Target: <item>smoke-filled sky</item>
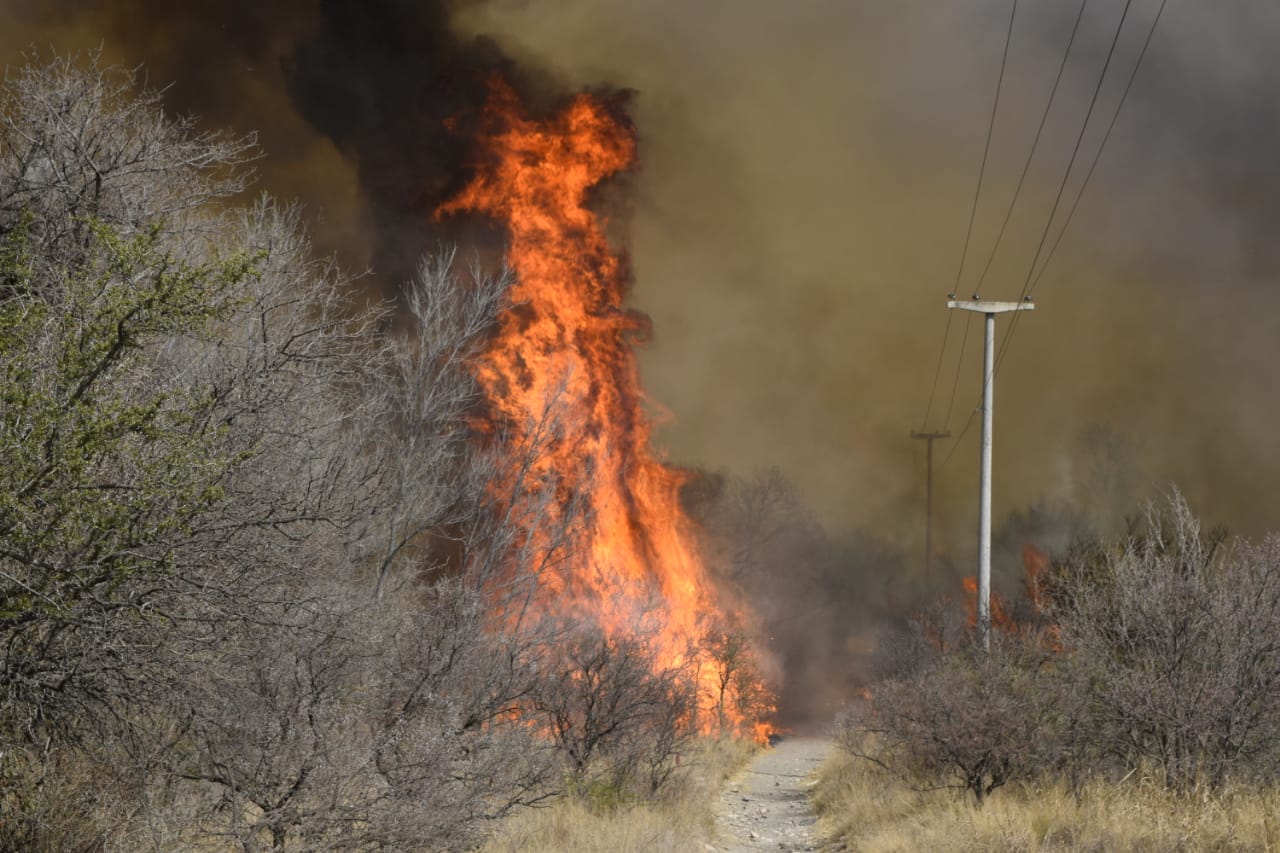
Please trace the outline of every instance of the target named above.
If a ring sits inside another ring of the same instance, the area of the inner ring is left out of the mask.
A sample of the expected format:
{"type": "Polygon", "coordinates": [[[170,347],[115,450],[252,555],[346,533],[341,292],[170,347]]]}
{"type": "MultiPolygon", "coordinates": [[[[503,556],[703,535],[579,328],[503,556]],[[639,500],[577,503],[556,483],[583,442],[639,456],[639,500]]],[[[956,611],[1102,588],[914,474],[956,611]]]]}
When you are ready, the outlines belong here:
{"type": "MultiPolygon", "coordinates": [[[[263,188],[306,202],[317,241],[353,269],[371,265],[384,280],[402,277],[438,237],[427,220],[436,203],[463,179],[464,140],[443,130],[444,119],[480,105],[485,74],[499,68],[542,98],[586,86],[631,89],[642,159],[617,222],[635,269],[634,303],[654,318],[655,338],[642,359],[648,390],[671,417],[659,436],[674,462],[740,471],[778,465],[833,527],[857,526],[905,543],[921,532],[924,445],[908,437],[923,421],[968,222],[1010,10],[1009,0],[815,0],[688,3],[683,0],[502,0],[436,1],[0,0],[0,55],[12,68],[25,50],[102,48],[108,61],[144,65],[151,85],[167,85],[174,109],[196,112],[209,124],[261,131],[263,188]]],[[[1271,437],[1279,417],[1280,244],[1269,233],[1280,220],[1280,62],[1280,7],[1270,0],[1224,0],[1218,3],[1170,2],[1088,191],[1009,348],[996,391],[996,515],[1043,498],[1083,502],[1110,513],[1102,480],[1121,471],[1133,498],[1175,481],[1206,516],[1249,534],[1280,525],[1280,444],[1271,437]]],[[[973,293],[1032,140],[1079,4],[1060,1],[1020,4],[962,291],[973,293]]],[[[1092,0],[1012,224],[981,293],[984,298],[1017,298],[1125,2],[1092,0]]],[[[976,516],[977,423],[937,475],[943,542],[967,555],[976,516]]],[[[1134,0],[1065,199],[1073,200],[1160,1],[1134,0]]],[[[981,324],[973,320],[949,428],[958,434],[978,400],[981,324]]],[[[956,316],[928,429],[944,428],[966,316],[956,316]]]]}

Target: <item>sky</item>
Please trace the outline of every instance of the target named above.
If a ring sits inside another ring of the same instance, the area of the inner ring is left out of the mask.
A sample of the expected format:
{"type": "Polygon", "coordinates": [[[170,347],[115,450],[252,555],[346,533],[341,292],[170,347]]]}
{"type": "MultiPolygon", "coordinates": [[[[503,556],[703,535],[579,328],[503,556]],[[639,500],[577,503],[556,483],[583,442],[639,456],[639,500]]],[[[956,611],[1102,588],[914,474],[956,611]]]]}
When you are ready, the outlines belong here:
{"type": "MultiPolygon", "coordinates": [[[[634,305],[653,316],[655,335],[641,356],[645,384],[663,424],[657,440],[673,463],[740,473],[778,466],[832,530],[857,529],[914,548],[923,529],[924,447],[911,430],[964,430],[980,394],[980,322],[953,316],[939,371],[949,292],[974,293],[1027,157],[1080,5],[1076,0],[1017,4],[996,121],[989,123],[1013,3],[1008,0],[741,0],[734,2],[536,0],[212,2],[0,0],[0,61],[13,70],[28,52],[102,50],[105,61],[141,66],[175,110],[197,114],[205,125],[261,132],[261,187],[304,202],[318,246],[391,287],[443,238],[484,241],[485,235],[441,234],[429,211],[465,178],[465,141],[444,131],[444,119],[480,106],[484,76],[498,70],[542,106],[580,89],[629,90],[640,141],[640,167],[607,192],[613,234],[632,259],[634,305]],[[991,139],[965,265],[960,265],[989,127],[991,139]]],[[[1280,355],[1280,244],[1271,235],[1280,215],[1279,6],[1269,0],[1173,1],[1167,7],[1071,225],[1034,291],[1037,309],[1020,320],[996,380],[995,517],[1038,503],[1076,506],[1112,526],[1142,498],[1177,484],[1201,514],[1249,536],[1278,526],[1280,355]]],[[[987,300],[1019,297],[1122,13],[1125,21],[1063,197],[1065,214],[1109,122],[1161,0],[1090,0],[1009,228],[980,289],[987,300]]],[[[939,546],[960,560],[974,547],[978,450],[976,417],[961,440],[936,444],[939,546]]]]}

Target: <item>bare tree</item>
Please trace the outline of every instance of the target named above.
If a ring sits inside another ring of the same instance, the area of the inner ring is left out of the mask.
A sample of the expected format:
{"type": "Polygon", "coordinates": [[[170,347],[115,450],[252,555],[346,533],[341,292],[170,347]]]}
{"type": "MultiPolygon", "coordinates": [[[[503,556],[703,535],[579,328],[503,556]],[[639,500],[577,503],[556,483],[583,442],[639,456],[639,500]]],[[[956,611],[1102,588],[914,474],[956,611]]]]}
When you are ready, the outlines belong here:
{"type": "Polygon", "coordinates": [[[493,473],[477,460],[474,423],[481,394],[472,373],[473,363],[505,304],[512,279],[509,272],[489,276],[473,265],[466,275],[457,269],[455,250],[445,248],[439,255],[423,259],[417,279],[405,288],[404,301],[412,328],[409,335],[391,338],[384,358],[366,380],[356,409],[359,414],[356,437],[379,472],[380,513],[369,513],[363,558],[373,564],[375,593],[381,598],[395,568],[439,542],[439,538],[472,522],[485,499],[486,477],[493,473]]]}
{"type": "MultiPolygon", "coordinates": [[[[870,661],[848,650],[869,644],[858,643],[857,633],[902,611],[901,603],[887,607],[889,579],[902,577],[902,557],[869,535],[855,534],[839,539],[827,534],[779,471],[766,469],[742,479],[726,475],[702,475],[694,483],[685,499],[702,528],[704,553],[723,595],[751,604],[748,617],[737,624],[716,626],[721,636],[708,638],[730,652],[733,644],[724,645],[725,634],[746,636],[753,668],[778,696],[777,704],[787,709],[792,723],[802,716],[815,723],[828,721],[850,692],[863,684],[870,661]]],[[[771,703],[769,698],[757,697],[760,708],[771,703]]],[[[709,703],[713,714],[718,714],[716,697],[709,703]]]]}
{"type": "Polygon", "coordinates": [[[738,731],[741,722],[755,723],[766,719],[774,710],[773,697],[767,688],[757,662],[757,655],[748,636],[744,632],[712,629],[705,633],[694,652],[694,660],[707,661],[715,681],[702,686],[700,700],[706,702],[716,723],[716,730],[722,735],[754,733],[738,731]]]}
{"type": "Polygon", "coordinates": [[[98,221],[127,237],[153,226],[167,236],[184,236],[210,230],[210,202],[235,196],[247,187],[253,175],[244,167],[257,156],[255,137],[198,131],[194,119],[174,119],[164,113],[160,93],[140,90],[135,72],[100,66],[98,54],[91,54],[84,63],[71,56],[27,64],[6,80],[0,106],[0,222],[13,223],[27,212],[34,218],[31,232],[34,254],[51,269],[93,244],[89,222],[98,221]]]}
{"type": "Polygon", "coordinates": [[[610,634],[591,624],[568,630],[547,659],[548,671],[536,686],[531,705],[535,718],[542,723],[563,752],[579,785],[603,782],[612,794],[620,796],[639,782],[642,795],[654,792],[674,769],[674,759],[691,736],[691,670],[664,664],[645,635],[610,634]]]}

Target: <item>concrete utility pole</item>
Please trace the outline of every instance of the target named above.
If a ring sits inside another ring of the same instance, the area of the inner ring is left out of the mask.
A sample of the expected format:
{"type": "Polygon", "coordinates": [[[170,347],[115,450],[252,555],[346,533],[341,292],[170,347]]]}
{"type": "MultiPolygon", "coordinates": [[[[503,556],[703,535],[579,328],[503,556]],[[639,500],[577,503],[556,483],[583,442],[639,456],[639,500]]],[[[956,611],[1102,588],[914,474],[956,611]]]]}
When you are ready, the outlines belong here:
{"type": "Polygon", "coordinates": [[[951,437],[950,431],[936,432],[926,432],[912,431],[911,435],[913,439],[925,440],[927,444],[926,459],[927,470],[926,479],[926,512],[925,561],[926,581],[931,581],[932,537],[933,495],[933,444],[935,440],[951,437]]]}
{"type": "Polygon", "coordinates": [[[984,649],[989,650],[991,629],[990,604],[991,514],[992,427],[993,421],[994,363],[995,318],[998,313],[1035,310],[1029,296],[1025,302],[1004,302],[982,301],[975,295],[972,301],[958,301],[953,298],[947,302],[948,308],[978,312],[985,315],[984,380],[983,387],[979,524],[979,583],[977,607],[979,632],[984,649]]]}

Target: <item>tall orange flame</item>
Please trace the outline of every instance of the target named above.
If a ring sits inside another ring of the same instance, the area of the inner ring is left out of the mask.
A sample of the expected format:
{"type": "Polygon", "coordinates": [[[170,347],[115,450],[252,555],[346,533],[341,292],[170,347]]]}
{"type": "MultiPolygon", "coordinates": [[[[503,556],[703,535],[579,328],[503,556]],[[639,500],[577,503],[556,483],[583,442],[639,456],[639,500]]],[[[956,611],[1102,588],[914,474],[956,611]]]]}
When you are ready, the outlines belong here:
{"type": "MultiPolygon", "coordinates": [[[[635,164],[636,143],[632,126],[607,102],[584,93],[547,120],[530,119],[512,88],[496,80],[486,110],[482,165],[469,184],[436,212],[440,216],[470,211],[501,221],[508,233],[508,262],[517,276],[510,309],[476,374],[497,419],[514,432],[539,422],[553,400],[575,430],[572,440],[552,444],[543,463],[588,502],[589,523],[579,530],[569,559],[558,564],[553,582],[557,608],[567,613],[586,612],[610,631],[628,630],[640,612],[657,624],[657,643],[672,663],[681,660],[691,642],[724,616],[697,548],[693,529],[678,500],[686,475],[660,461],[650,449],[651,422],[645,411],[633,343],[648,333],[648,319],[623,307],[629,278],[623,261],[611,250],[602,222],[588,206],[588,194],[603,181],[635,164]]],[[[704,685],[715,679],[709,665],[699,676],[704,685]]],[[[737,720],[745,732],[757,721],[737,720]]]]}

